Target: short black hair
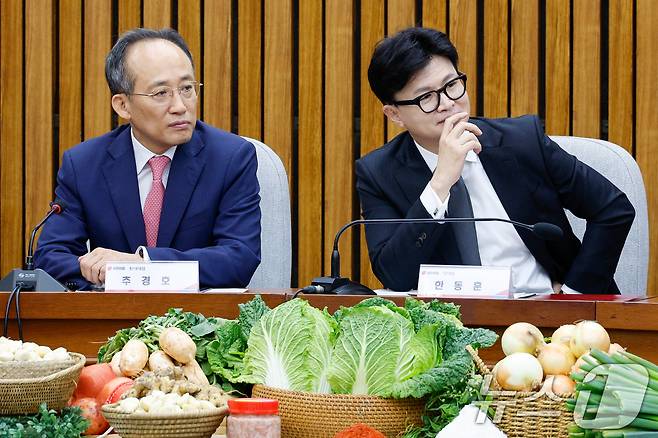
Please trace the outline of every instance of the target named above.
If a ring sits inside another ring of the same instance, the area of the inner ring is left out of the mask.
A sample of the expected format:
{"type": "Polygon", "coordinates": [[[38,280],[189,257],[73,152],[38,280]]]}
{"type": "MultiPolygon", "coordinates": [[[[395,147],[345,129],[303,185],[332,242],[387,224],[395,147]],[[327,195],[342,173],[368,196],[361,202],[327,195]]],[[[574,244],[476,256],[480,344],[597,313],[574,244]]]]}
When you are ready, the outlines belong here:
{"type": "Polygon", "coordinates": [[[391,104],[394,100],[394,94],[401,90],[416,73],[426,67],[433,56],[443,56],[449,59],[457,70],[458,56],[456,48],[444,33],[430,28],[412,27],[403,30],[394,35],[381,40],[377,45],[372,56],[368,71],[368,79],[372,90],[383,104],[391,104]]]}
{"type": "Polygon", "coordinates": [[[105,66],[105,76],[112,95],[123,93],[128,94],[132,93],[135,79],[126,67],[125,57],[130,46],[140,41],[147,40],[160,39],[170,41],[181,49],[189,59],[194,69],[194,64],[190,50],[183,38],[177,31],[169,28],[157,30],[144,28],[136,28],[122,34],[106,57],[105,66]]]}

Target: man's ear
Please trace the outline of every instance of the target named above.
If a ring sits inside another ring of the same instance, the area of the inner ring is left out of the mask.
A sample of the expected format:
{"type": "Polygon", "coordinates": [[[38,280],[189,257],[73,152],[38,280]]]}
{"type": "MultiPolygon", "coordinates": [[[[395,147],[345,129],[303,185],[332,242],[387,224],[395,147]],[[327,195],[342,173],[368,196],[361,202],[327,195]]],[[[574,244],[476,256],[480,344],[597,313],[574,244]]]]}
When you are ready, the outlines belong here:
{"type": "Polygon", "coordinates": [[[396,106],[387,104],[383,106],[383,111],[387,118],[392,122],[403,128],[405,128],[405,126],[399,115],[399,110],[396,106]]]}
{"type": "Polygon", "coordinates": [[[130,121],[130,114],[128,98],[125,94],[116,94],[112,96],[111,103],[114,110],[121,118],[130,121]]]}

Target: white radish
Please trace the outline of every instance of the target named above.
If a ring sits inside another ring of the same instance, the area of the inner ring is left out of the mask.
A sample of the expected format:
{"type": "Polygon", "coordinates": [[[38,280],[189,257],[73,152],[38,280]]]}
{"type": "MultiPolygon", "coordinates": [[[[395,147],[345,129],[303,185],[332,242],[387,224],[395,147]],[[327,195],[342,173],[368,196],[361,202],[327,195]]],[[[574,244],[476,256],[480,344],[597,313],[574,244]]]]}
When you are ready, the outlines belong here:
{"type": "Polygon", "coordinates": [[[210,385],[209,381],[198,363],[193,359],[183,366],[183,373],[186,378],[190,381],[197,384],[202,386],[206,386],[210,385]]]}
{"type": "Polygon", "coordinates": [[[189,335],[177,327],[168,327],[159,335],[159,344],[161,349],[169,356],[182,364],[186,364],[193,360],[196,354],[196,345],[189,335]]]}
{"type": "Polygon", "coordinates": [[[113,372],[117,377],[121,377],[125,375],[121,372],[120,364],[121,356],[121,351],[120,351],[116,353],[115,353],[112,358],[110,364],[110,366],[113,372]]]}
{"type": "Polygon", "coordinates": [[[162,371],[173,371],[174,367],[174,364],[170,357],[167,354],[160,350],[155,350],[150,356],[148,361],[148,365],[151,371],[155,372],[162,371]]]}
{"type": "Polygon", "coordinates": [[[122,374],[127,377],[135,377],[141,373],[147,363],[149,355],[148,354],[148,348],[143,341],[136,339],[132,339],[126,343],[126,344],[122,350],[119,365],[122,374]]]}

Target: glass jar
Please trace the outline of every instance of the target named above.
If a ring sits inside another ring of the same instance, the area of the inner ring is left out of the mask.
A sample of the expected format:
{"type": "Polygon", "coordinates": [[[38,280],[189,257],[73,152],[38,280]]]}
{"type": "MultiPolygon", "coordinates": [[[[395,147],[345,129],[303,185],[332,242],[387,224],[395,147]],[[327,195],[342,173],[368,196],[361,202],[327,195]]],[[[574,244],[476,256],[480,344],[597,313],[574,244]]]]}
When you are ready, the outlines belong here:
{"type": "Polygon", "coordinates": [[[227,438],[281,438],[281,422],[278,412],[278,400],[264,399],[248,398],[246,399],[228,399],[229,415],[227,419],[227,438]]]}

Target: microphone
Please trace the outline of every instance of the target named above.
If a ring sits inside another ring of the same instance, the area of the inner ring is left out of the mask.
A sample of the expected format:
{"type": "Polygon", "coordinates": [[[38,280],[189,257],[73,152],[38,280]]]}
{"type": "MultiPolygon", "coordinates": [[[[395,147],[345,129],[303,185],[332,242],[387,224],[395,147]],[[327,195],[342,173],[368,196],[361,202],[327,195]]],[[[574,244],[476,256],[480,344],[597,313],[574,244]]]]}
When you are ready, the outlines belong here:
{"type": "Polygon", "coordinates": [[[34,270],[33,253],[33,246],[35,237],[37,232],[53,214],[59,214],[63,212],[65,208],[65,203],[61,199],[57,198],[49,204],[51,208],[50,210],[40,223],[32,230],[30,238],[28,248],[28,252],[25,261],[25,270],[34,270]]]}
{"type": "Polygon", "coordinates": [[[339,229],[335,236],[331,258],[331,275],[327,277],[318,277],[313,280],[311,285],[301,289],[295,295],[302,293],[332,293],[346,295],[375,295],[371,289],[361,284],[340,276],[340,255],[338,249],[338,243],[341,236],[346,230],[356,225],[363,224],[369,225],[382,224],[423,223],[448,223],[471,222],[502,222],[509,223],[517,227],[531,231],[542,240],[557,240],[563,237],[563,229],[551,223],[541,222],[531,225],[508,219],[498,218],[444,218],[440,219],[428,218],[389,218],[385,219],[360,219],[349,222],[339,229]]]}

